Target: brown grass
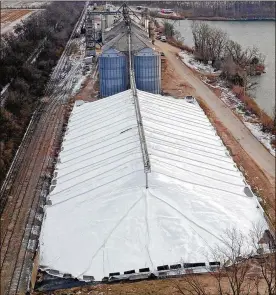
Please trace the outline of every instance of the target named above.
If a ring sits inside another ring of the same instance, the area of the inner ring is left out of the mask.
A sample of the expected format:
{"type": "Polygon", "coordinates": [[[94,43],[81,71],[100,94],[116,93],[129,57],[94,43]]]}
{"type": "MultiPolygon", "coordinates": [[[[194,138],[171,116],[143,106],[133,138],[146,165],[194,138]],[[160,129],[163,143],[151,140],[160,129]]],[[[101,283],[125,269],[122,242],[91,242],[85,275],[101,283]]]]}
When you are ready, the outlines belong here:
{"type": "Polygon", "coordinates": [[[260,120],[260,122],[263,126],[263,128],[262,128],[264,132],[270,132],[274,135],[276,135],[276,131],[275,118],[274,120],[269,116],[262,110],[260,108],[254,100],[246,94],[244,94],[243,88],[235,85],[232,88],[233,93],[245,104],[246,109],[257,116],[260,120]]]}
{"type": "Polygon", "coordinates": [[[10,23],[19,19],[33,11],[34,10],[26,9],[4,9],[6,10],[1,10],[1,16],[0,21],[1,19],[1,24],[6,25],[4,24],[10,23]]]}
{"type": "Polygon", "coordinates": [[[274,149],[276,149],[276,138],[275,138],[271,140],[271,144],[274,149]]]}
{"type": "Polygon", "coordinates": [[[162,88],[164,92],[165,95],[169,95],[174,97],[177,98],[182,98],[187,95],[191,95],[192,91],[193,91],[191,86],[182,78],[178,76],[169,62],[165,59],[162,63],[161,69],[162,73],[161,78],[162,76],[162,88]]]}
{"type": "Polygon", "coordinates": [[[172,38],[168,38],[167,41],[170,45],[174,46],[182,50],[184,50],[190,53],[192,53],[195,51],[192,48],[182,43],[184,42],[180,41],[175,40],[177,39],[172,38]]]}

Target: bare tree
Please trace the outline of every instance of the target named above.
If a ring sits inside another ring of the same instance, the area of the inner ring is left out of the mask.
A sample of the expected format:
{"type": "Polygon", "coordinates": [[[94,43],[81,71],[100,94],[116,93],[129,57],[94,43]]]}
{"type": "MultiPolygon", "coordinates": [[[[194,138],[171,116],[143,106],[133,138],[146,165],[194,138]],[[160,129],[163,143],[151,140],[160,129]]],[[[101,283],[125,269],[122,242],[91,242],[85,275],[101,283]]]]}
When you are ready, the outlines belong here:
{"type": "Polygon", "coordinates": [[[269,230],[265,230],[260,224],[256,224],[253,228],[250,235],[252,244],[255,250],[260,256],[256,260],[257,264],[260,268],[261,276],[264,279],[266,286],[265,294],[272,295],[276,295],[276,285],[275,281],[276,273],[276,248],[275,239],[272,235],[269,230]]]}
{"type": "Polygon", "coordinates": [[[205,23],[193,22],[191,26],[195,47],[195,56],[200,59],[201,59],[206,62],[209,60],[208,37],[209,38],[211,34],[209,25],[205,23]]]}
{"type": "Polygon", "coordinates": [[[185,38],[183,37],[179,31],[175,30],[174,35],[175,40],[179,42],[182,42],[182,44],[185,40],[185,38]]]}
{"type": "Polygon", "coordinates": [[[177,290],[179,294],[184,295],[211,295],[211,294],[207,289],[201,278],[202,277],[197,274],[190,273],[190,274],[183,276],[183,278],[181,281],[179,280],[176,282],[175,287],[177,290]]]}
{"type": "MultiPolygon", "coordinates": [[[[263,295],[275,295],[275,256],[271,256],[262,254],[258,256],[258,259],[254,258],[256,253],[260,253],[260,242],[263,237],[264,231],[253,229],[249,237],[245,237],[242,233],[235,229],[231,229],[226,231],[224,235],[221,238],[222,243],[211,249],[211,255],[212,261],[220,262],[220,267],[218,267],[214,270],[207,268],[208,273],[214,282],[213,287],[217,295],[260,295],[260,283],[266,282],[267,289],[265,294],[261,293],[263,295]],[[254,270],[254,262],[256,259],[261,271],[256,273],[254,270]]],[[[193,274],[187,274],[183,279],[184,284],[177,283],[176,287],[180,294],[201,295],[206,295],[210,294],[209,291],[203,283],[200,276],[193,274]]]]}
{"type": "Polygon", "coordinates": [[[251,294],[251,284],[245,279],[250,269],[250,262],[248,259],[250,251],[248,241],[242,233],[235,229],[231,229],[226,231],[224,236],[222,238],[223,243],[215,248],[213,251],[213,255],[216,261],[220,261],[221,265],[220,271],[222,271],[226,278],[228,282],[228,287],[223,294],[242,295],[247,295],[251,294]]]}
{"type": "Polygon", "coordinates": [[[223,63],[222,61],[221,69],[223,73],[224,74],[226,79],[228,79],[233,76],[238,72],[238,67],[234,62],[231,56],[227,56],[226,58],[225,56],[223,63]]]}
{"type": "Polygon", "coordinates": [[[227,33],[222,30],[218,28],[212,27],[205,23],[193,22],[191,26],[192,27],[192,31],[195,47],[195,53],[199,59],[201,59],[205,62],[210,60],[214,62],[216,60],[220,60],[223,56],[225,47],[228,41],[228,37],[227,33]]]}
{"type": "Polygon", "coordinates": [[[248,73],[252,73],[252,71],[256,65],[257,64],[262,63],[263,65],[265,57],[260,53],[258,48],[254,46],[254,47],[250,48],[250,47],[243,49],[241,45],[235,41],[229,40],[226,45],[226,56],[230,56],[234,62],[236,64],[242,69],[247,71],[248,73]]]}
{"type": "Polygon", "coordinates": [[[265,59],[263,55],[259,53],[259,49],[255,47],[243,49],[239,43],[230,40],[225,44],[224,55],[224,60],[221,67],[224,77],[226,78],[235,84],[243,87],[244,94],[248,91],[253,91],[258,84],[257,81],[252,79],[252,77],[262,72],[264,68],[263,64],[265,59]]]}
{"type": "Polygon", "coordinates": [[[213,61],[216,59],[221,59],[223,56],[226,43],[227,45],[228,40],[228,36],[226,32],[225,32],[221,29],[213,29],[212,32],[210,40],[211,46],[211,53],[210,51],[211,56],[211,60],[213,61]]]}
{"type": "Polygon", "coordinates": [[[243,93],[244,94],[245,94],[249,91],[255,90],[258,84],[258,82],[253,80],[251,76],[250,76],[246,70],[244,70],[242,74],[243,93]]]}
{"type": "Polygon", "coordinates": [[[165,21],[163,22],[164,28],[164,32],[165,36],[169,37],[173,37],[175,34],[175,29],[173,24],[167,21],[165,21]]]}
{"type": "Polygon", "coordinates": [[[195,50],[194,54],[196,58],[205,62],[212,61],[212,64],[218,69],[222,69],[223,76],[234,84],[242,86],[245,92],[252,90],[257,86],[257,82],[252,80],[251,76],[261,74],[264,68],[264,56],[259,51],[257,47],[247,48],[244,49],[240,44],[232,40],[229,40],[227,33],[220,29],[212,27],[205,23],[193,22],[191,27],[195,46],[195,50]]]}

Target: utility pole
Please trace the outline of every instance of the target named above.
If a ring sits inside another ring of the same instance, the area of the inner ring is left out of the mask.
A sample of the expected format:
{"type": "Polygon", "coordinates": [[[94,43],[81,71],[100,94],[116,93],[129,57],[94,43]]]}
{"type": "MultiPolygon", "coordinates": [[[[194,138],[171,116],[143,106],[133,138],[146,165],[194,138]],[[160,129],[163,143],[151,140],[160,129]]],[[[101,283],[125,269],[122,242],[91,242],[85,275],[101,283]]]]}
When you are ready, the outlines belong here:
{"type": "MultiPolygon", "coordinates": [[[[148,34],[150,34],[149,29],[148,25],[149,27],[148,16],[148,8],[146,8],[145,11],[145,27],[148,32],[148,34]]],[[[150,35],[149,36],[150,38],[150,35]]]]}
{"type": "Polygon", "coordinates": [[[101,31],[102,43],[104,43],[104,33],[106,26],[107,28],[106,21],[107,15],[103,16],[105,15],[101,15],[101,31]]]}

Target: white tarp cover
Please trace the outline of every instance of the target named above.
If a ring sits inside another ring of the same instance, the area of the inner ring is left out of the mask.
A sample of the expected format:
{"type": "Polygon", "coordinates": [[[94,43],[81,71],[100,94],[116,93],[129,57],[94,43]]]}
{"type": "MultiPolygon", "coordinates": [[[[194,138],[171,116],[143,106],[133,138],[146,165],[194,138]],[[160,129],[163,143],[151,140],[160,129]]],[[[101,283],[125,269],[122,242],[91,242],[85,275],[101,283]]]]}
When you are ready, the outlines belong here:
{"type": "Polygon", "coordinates": [[[184,262],[204,262],[210,246],[220,243],[220,236],[226,228],[237,227],[246,235],[251,228],[253,223],[264,222],[261,209],[258,210],[256,197],[249,197],[244,192],[245,183],[243,178],[211,124],[200,107],[178,99],[138,91],[146,139],[151,165],[151,172],[149,176],[149,188],[145,189],[145,176],[132,92],[129,90],[95,102],[75,106],[71,115],[57,167],[56,187],[49,195],[52,205],[47,206],[40,239],[40,264],[63,273],[69,273],[81,279],[86,275],[94,276],[97,281],[113,272],[122,272],[133,269],[138,272],[140,268],[147,267],[154,271],[160,265],[184,262]]]}

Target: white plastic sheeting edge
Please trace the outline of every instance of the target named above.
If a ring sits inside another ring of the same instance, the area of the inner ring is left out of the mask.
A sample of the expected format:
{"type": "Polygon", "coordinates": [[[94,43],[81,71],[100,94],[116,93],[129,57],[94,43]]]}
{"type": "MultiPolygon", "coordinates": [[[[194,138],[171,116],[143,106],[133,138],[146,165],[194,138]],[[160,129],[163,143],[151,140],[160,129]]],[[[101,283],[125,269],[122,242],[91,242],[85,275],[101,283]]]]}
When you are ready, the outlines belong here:
{"type": "Polygon", "coordinates": [[[145,189],[145,177],[132,94],[129,90],[95,102],[76,105],[72,111],[56,170],[55,187],[48,197],[51,205],[46,207],[40,240],[40,264],[49,269],[56,270],[55,275],[67,273],[80,279],[92,275],[97,281],[114,272],[123,272],[134,269],[137,273],[141,268],[148,268],[153,271],[160,265],[188,262],[204,262],[212,246],[221,243],[221,235],[226,229],[234,227],[246,235],[252,227],[252,223],[261,223],[266,225],[262,211],[258,206],[257,198],[245,192],[246,182],[204,113],[198,105],[181,100],[138,91],[145,134],[151,165],[149,176],[149,189],[145,189]]]}

